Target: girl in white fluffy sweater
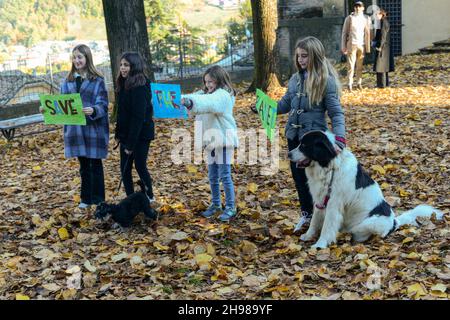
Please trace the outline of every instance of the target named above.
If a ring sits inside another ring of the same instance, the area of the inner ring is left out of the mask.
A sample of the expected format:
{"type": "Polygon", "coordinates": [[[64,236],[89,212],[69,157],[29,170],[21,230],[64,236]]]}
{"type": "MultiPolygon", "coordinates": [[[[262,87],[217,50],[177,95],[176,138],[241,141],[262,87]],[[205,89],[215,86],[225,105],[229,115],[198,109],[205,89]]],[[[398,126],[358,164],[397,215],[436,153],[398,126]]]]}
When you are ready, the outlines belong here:
{"type": "Polygon", "coordinates": [[[226,222],[233,218],[236,214],[234,186],[231,171],[231,164],[233,157],[233,150],[238,147],[237,125],[233,117],[233,107],[235,100],[235,91],[232,86],[230,78],[227,72],[219,66],[213,66],[206,71],[203,76],[204,87],[201,91],[191,94],[182,96],[181,104],[185,106],[192,114],[196,114],[196,121],[201,121],[202,135],[202,144],[208,155],[208,176],[210,184],[212,196],[212,202],[208,209],[201,214],[208,218],[218,214],[220,220],[226,222]],[[225,190],[225,209],[222,210],[220,191],[220,180],[225,190]]]}

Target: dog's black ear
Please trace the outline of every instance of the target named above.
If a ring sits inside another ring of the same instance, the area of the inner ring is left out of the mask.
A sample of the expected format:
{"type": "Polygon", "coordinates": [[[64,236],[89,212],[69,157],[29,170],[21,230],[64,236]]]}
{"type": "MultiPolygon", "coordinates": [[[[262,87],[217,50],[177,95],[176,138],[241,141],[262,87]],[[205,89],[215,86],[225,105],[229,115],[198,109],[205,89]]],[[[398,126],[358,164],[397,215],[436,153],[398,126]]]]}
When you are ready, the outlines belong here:
{"type": "Polygon", "coordinates": [[[312,160],[317,161],[322,167],[326,167],[330,162],[333,159],[338,155],[333,145],[325,134],[325,133],[319,131],[315,131],[305,134],[302,139],[302,151],[306,156],[312,160]]]}

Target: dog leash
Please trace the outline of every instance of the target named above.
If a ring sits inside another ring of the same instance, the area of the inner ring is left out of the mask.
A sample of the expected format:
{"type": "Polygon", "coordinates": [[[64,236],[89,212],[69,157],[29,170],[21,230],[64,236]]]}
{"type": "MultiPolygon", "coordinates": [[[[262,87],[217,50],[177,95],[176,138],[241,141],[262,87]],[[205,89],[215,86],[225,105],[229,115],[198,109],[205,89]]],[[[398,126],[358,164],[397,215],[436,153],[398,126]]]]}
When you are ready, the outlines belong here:
{"type": "MultiPolygon", "coordinates": [[[[120,169],[121,176],[118,188],[117,187],[117,192],[121,191],[120,190],[121,185],[123,180],[123,171],[121,170],[120,169]]],[[[127,159],[125,162],[125,164],[123,168],[124,171],[126,167],[127,167],[129,160],[131,156],[131,154],[128,154],[127,159]]]]}
{"type": "Polygon", "coordinates": [[[321,205],[317,204],[315,204],[316,208],[323,210],[324,209],[327,207],[328,201],[329,201],[332,189],[332,185],[334,177],[334,175],[335,171],[333,167],[331,179],[329,184],[328,187],[327,193],[322,204],[321,205]]]}

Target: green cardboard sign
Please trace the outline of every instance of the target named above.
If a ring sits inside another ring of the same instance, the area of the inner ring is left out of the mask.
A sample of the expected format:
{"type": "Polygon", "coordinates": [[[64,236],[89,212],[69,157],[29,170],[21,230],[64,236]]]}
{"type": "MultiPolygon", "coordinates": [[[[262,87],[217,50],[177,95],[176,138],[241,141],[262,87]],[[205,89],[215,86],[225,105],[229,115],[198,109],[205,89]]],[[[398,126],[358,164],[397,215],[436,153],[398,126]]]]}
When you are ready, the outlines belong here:
{"type": "Polygon", "coordinates": [[[44,109],[43,115],[45,124],[52,124],[75,125],[86,125],[86,119],[85,115],[82,111],[83,107],[80,95],[79,93],[75,94],[51,95],[40,95],[40,99],[41,105],[44,109]]]}
{"type": "Polygon", "coordinates": [[[266,129],[266,134],[272,143],[273,142],[277,116],[277,102],[273,100],[262,91],[258,89],[256,91],[257,100],[256,105],[256,110],[257,110],[264,128],[266,129]]]}

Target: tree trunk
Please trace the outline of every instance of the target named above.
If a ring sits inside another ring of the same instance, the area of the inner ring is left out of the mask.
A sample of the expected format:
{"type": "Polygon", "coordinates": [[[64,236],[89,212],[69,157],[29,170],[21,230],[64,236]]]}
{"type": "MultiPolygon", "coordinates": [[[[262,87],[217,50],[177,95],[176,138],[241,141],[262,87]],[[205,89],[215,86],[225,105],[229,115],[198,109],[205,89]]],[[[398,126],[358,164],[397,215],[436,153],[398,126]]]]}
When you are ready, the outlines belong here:
{"type": "Polygon", "coordinates": [[[120,56],[125,52],[130,51],[139,52],[144,60],[146,69],[146,73],[150,80],[154,82],[154,75],[151,66],[151,58],[143,0],[102,0],[106,27],[110,56],[112,75],[114,80],[116,79],[119,71],[120,56]]]}
{"type": "Polygon", "coordinates": [[[255,69],[253,82],[247,92],[253,92],[257,87],[267,93],[281,86],[280,85],[276,73],[276,66],[274,49],[276,40],[276,30],[278,25],[277,6],[277,0],[251,0],[253,24],[254,52],[255,69]]]}

